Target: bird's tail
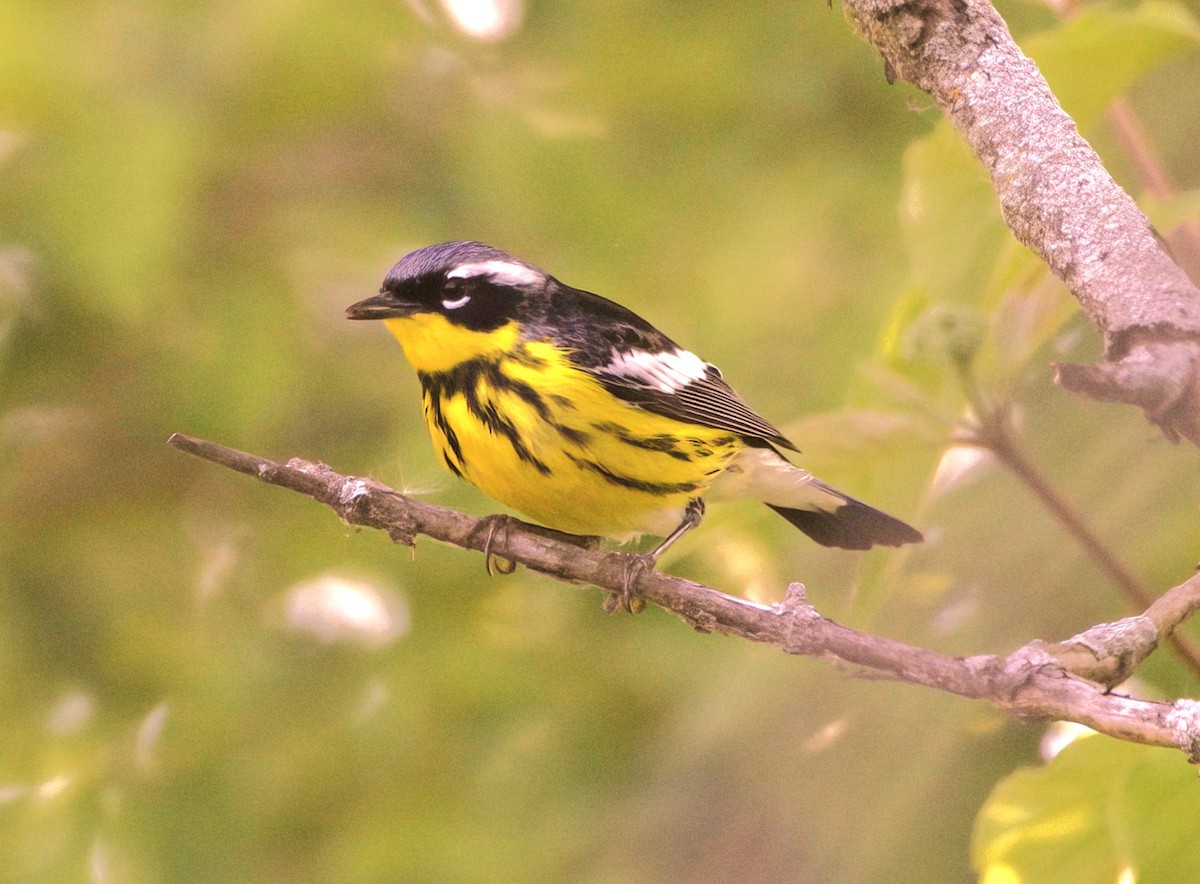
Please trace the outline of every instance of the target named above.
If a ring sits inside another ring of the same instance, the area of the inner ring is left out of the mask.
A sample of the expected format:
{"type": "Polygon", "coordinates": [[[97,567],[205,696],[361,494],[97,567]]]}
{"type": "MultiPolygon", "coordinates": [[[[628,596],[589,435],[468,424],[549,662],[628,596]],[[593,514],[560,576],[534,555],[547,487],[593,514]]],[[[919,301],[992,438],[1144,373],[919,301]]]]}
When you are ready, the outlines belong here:
{"type": "Polygon", "coordinates": [[[806,471],[792,464],[771,446],[763,444],[745,449],[713,486],[714,494],[740,499],[750,498],[764,502],[820,545],[857,550],[868,549],[876,545],[896,546],[923,541],[922,535],[912,527],[820,481],[806,471]]]}
{"type": "Polygon", "coordinates": [[[781,515],[820,545],[855,550],[865,550],[877,545],[894,546],[922,542],[922,534],[904,522],[840,492],[834,492],[846,500],[843,505],[832,511],[826,511],[790,508],[767,504],[773,510],[781,515]]]}

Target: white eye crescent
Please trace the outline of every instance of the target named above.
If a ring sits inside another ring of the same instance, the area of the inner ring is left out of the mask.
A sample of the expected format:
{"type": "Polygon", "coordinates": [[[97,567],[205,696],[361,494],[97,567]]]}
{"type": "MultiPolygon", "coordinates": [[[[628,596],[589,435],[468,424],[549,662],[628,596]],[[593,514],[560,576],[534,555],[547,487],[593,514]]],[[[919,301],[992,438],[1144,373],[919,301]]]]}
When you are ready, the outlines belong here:
{"type": "Polygon", "coordinates": [[[462,307],[470,300],[471,296],[469,294],[465,294],[455,299],[444,299],[442,302],[442,306],[448,310],[453,310],[462,307]]]}

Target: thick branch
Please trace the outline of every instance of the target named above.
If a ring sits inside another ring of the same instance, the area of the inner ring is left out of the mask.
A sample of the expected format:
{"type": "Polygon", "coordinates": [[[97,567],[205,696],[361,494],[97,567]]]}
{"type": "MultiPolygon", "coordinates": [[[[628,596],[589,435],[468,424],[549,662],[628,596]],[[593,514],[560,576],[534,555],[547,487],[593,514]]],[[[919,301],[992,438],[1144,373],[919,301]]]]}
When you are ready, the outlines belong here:
{"type": "MultiPolygon", "coordinates": [[[[1031,644],[1006,657],[954,657],[851,629],[820,616],[804,597],[802,585],[793,585],[783,603],[769,606],[726,595],[703,585],[655,572],[637,574],[634,587],[639,596],[671,611],[700,632],[717,632],[778,646],[787,653],[834,659],[860,666],[880,675],[986,701],[1021,718],[1071,720],[1124,740],[1183,749],[1193,761],[1200,759],[1200,704],[1188,700],[1165,703],[1113,695],[1070,672],[1040,644],[1031,644]]],[[[627,554],[586,549],[509,519],[498,532],[492,519],[478,519],[408,498],[369,479],[346,477],[323,465],[297,459],[281,464],[213,443],[175,434],[169,444],[185,452],[309,496],[331,507],[346,522],[385,530],[396,542],[411,545],[420,534],[468,549],[489,551],[565,581],[591,584],[615,593],[622,589],[629,561],[627,554]]],[[[1145,614],[1166,630],[1173,627],[1195,609],[1200,577],[1164,597],[1161,611],[1145,614]]]]}
{"type": "Polygon", "coordinates": [[[954,123],[989,172],[1007,224],[1019,240],[1037,253],[1068,286],[1104,337],[1109,363],[1086,372],[1060,374],[1064,385],[1076,392],[1138,405],[1173,438],[1183,435],[1200,445],[1200,292],[1168,255],[1143,213],[1115,182],[1057,102],[1036,66],[1020,52],[997,11],[985,0],[845,0],[855,23],[882,55],[890,76],[902,78],[928,93],[954,123]]]}

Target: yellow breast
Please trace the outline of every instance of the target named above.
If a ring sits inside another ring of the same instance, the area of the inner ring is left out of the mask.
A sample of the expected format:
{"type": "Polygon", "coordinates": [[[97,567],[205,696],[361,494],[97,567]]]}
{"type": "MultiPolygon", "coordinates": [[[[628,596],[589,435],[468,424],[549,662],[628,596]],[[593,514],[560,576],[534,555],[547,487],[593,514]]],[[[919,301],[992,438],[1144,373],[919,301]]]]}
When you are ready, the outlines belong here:
{"type": "Polygon", "coordinates": [[[609,394],[598,380],[570,364],[565,351],[547,342],[519,342],[515,323],[489,333],[463,331],[439,316],[426,315],[386,322],[423,380],[425,418],[435,447],[446,466],[496,500],[545,525],[565,531],[623,538],[641,533],[666,534],[677,525],[688,501],[701,495],[744,445],[739,437],[728,432],[673,420],[626,403],[609,394]]]}

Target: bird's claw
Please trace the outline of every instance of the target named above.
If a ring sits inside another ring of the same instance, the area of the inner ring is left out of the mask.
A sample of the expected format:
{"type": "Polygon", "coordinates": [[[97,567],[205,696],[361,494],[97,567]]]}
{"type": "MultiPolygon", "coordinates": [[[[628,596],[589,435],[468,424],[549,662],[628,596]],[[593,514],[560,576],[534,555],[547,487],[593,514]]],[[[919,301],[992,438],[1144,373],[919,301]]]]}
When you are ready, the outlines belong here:
{"type": "Polygon", "coordinates": [[[518,563],[512,559],[494,555],[490,549],[499,531],[506,530],[511,520],[510,516],[503,514],[494,514],[480,521],[487,524],[487,532],[482,549],[485,559],[485,567],[489,576],[513,574],[518,563]]]}
{"type": "Polygon", "coordinates": [[[619,591],[611,593],[604,601],[603,608],[608,613],[615,613],[622,611],[629,613],[639,613],[644,610],[646,605],[644,599],[638,596],[635,584],[639,575],[654,569],[657,560],[655,556],[647,554],[625,553],[618,553],[623,560],[622,586],[619,591]]]}

